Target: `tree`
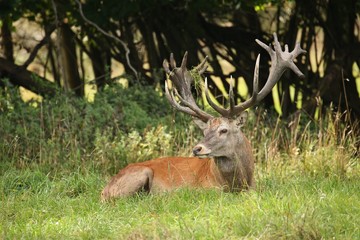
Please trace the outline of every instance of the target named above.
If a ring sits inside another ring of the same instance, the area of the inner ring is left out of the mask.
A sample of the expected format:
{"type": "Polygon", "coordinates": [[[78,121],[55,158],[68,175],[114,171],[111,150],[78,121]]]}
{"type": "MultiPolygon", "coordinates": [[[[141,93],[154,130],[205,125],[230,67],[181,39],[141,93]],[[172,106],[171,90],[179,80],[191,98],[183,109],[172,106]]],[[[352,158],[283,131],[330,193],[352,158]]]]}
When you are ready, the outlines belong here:
{"type": "MultiPolygon", "coordinates": [[[[356,78],[353,74],[353,64],[359,65],[360,50],[359,45],[359,3],[354,0],[347,0],[340,3],[334,0],[326,1],[317,0],[293,1],[221,1],[217,0],[171,1],[142,0],[130,1],[110,1],[90,0],[79,2],[79,0],[67,1],[60,0],[46,1],[25,0],[21,1],[0,2],[0,9],[3,63],[0,67],[1,77],[7,76],[13,84],[23,86],[42,95],[50,95],[54,88],[49,85],[58,85],[76,92],[78,96],[83,96],[84,77],[90,69],[94,74],[94,82],[100,91],[110,78],[112,61],[117,61],[123,65],[130,84],[156,85],[159,81],[163,82],[162,60],[173,52],[179,59],[185,51],[189,51],[189,64],[195,66],[208,54],[211,71],[205,74],[210,78],[211,91],[220,104],[227,105],[227,95],[229,77],[233,76],[237,85],[240,80],[240,76],[244,78],[247,87],[251,92],[253,69],[256,55],[260,49],[255,43],[254,38],[270,42],[272,31],[277,32],[280,40],[293,47],[296,41],[300,41],[301,46],[310,53],[298,60],[300,68],[306,74],[306,78],[302,80],[287,72],[276,88],[281,100],[281,114],[285,118],[300,110],[305,110],[310,116],[315,116],[316,109],[323,108],[321,112],[331,105],[336,106],[333,110],[350,111],[353,118],[360,119],[360,102],[356,84],[356,78]],[[12,23],[22,17],[38,23],[44,31],[44,37],[32,50],[27,61],[23,64],[15,63],[11,57],[17,43],[11,36],[12,23]],[[55,83],[48,84],[48,77],[37,75],[35,83],[30,74],[24,74],[25,78],[21,82],[15,74],[17,68],[4,68],[15,64],[23,70],[32,62],[39,59],[39,50],[46,47],[48,60],[43,61],[44,68],[48,68],[55,83]],[[85,53],[91,61],[91,68],[84,66],[83,56],[85,53]],[[298,100],[303,104],[299,110],[298,100]],[[225,70],[223,62],[229,67],[225,70]],[[56,37],[51,35],[56,30],[56,37]]],[[[265,82],[268,69],[266,54],[262,54],[260,73],[260,82],[265,82]]],[[[274,98],[270,96],[265,99],[266,108],[274,105],[274,98]]],[[[238,102],[245,97],[235,92],[238,102]]]]}

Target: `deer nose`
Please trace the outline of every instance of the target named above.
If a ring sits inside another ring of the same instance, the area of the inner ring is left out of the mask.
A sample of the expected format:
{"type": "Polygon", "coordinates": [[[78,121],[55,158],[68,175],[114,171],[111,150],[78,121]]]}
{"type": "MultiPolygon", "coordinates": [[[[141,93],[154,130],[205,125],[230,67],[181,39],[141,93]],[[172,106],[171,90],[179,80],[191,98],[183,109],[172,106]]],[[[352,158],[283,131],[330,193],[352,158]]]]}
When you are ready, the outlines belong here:
{"type": "Polygon", "coordinates": [[[202,151],[202,146],[195,146],[193,149],[193,153],[195,156],[200,152],[202,151]]]}

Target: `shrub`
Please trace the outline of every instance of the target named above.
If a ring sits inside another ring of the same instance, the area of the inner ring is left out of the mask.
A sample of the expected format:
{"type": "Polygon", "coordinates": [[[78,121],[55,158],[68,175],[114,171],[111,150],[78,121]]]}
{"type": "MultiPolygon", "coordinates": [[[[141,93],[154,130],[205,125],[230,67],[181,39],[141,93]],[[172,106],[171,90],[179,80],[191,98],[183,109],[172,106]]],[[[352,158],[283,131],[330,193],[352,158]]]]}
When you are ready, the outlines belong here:
{"type": "Polygon", "coordinates": [[[14,163],[19,167],[34,164],[48,164],[53,166],[70,164],[71,165],[87,164],[91,161],[97,162],[96,157],[102,157],[101,162],[115,163],[120,161],[119,165],[124,166],[124,162],[137,161],[163,154],[169,149],[173,149],[169,143],[171,138],[170,131],[165,125],[171,126],[176,131],[177,127],[173,126],[170,107],[157,91],[149,87],[134,86],[126,89],[117,84],[107,86],[103,91],[97,94],[92,103],[69,94],[61,93],[50,99],[45,99],[41,102],[31,101],[25,103],[18,97],[18,93],[13,89],[5,91],[0,97],[1,111],[0,120],[1,124],[0,133],[3,139],[0,143],[1,161],[14,163]],[[136,150],[139,154],[128,155],[122,153],[136,150]],[[98,154],[104,147],[106,154],[98,154]]]}

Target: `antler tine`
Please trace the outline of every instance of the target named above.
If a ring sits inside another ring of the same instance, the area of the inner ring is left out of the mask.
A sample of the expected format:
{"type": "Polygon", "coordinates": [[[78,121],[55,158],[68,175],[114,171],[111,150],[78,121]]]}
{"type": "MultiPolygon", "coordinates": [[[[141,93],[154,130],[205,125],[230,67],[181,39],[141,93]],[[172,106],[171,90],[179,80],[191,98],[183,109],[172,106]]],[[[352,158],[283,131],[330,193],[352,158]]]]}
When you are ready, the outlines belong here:
{"type": "Polygon", "coordinates": [[[212,101],[209,94],[207,78],[205,78],[205,92],[206,98],[210,106],[216,111],[222,115],[222,116],[227,117],[229,116],[229,111],[219,106],[212,101]]]}
{"type": "Polygon", "coordinates": [[[259,75],[259,70],[260,58],[260,54],[258,54],[256,61],[254,72],[253,83],[253,90],[252,97],[255,98],[257,97],[258,91],[259,75]]]}
{"type": "Polygon", "coordinates": [[[254,80],[252,97],[243,103],[239,105],[234,107],[234,110],[230,112],[230,117],[236,116],[248,108],[249,108],[262,100],[265,96],[269,94],[274,86],[279,80],[282,75],[286,69],[290,69],[297,74],[297,76],[301,77],[305,76],[302,73],[293,62],[297,56],[303,53],[307,52],[301,48],[299,43],[297,43],[293,51],[289,53],[288,45],[285,45],[285,49],[286,50],[282,51],[281,46],[278,40],[276,33],[274,33],[274,50],[271,46],[271,44],[267,45],[259,40],[255,40],[259,45],[267,51],[270,56],[271,60],[271,65],[268,78],[264,87],[258,92],[258,77],[259,67],[260,53],[257,57],[254,73],[254,80]]]}
{"type": "Polygon", "coordinates": [[[258,54],[256,61],[254,72],[253,83],[253,90],[251,98],[247,100],[241,104],[238,105],[233,107],[233,109],[232,110],[230,105],[230,111],[229,116],[231,117],[239,115],[242,112],[254,105],[255,105],[258,100],[258,90],[259,68],[260,58],[260,54],[258,54]]]}
{"type": "Polygon", "coordinates": [[[199,118],[201,117],[198,117],[203,115],[203,111],[195,105],[192,104],[186,100],[180,95],[176,89],[174,89],[174,91],[176,95],[179,99],[182,104],[183,104],[195,113],[191,115],[199,118]]]}
{"type": "MultiPolygon", "coordinates": [[[[294,60],[298,55],[299,55],[307,52],[301,48],[300,43],[296,43],[294,50],[290,52],[290,55],[292,55],[294,60]]],[[[298,68],[295,64],[296,63],[291,62],[290,67],[290,68],[298,77],[302,78],[306,77],[304,75],[298,68]]]]}
{"type": "Polygon", "coordinates": [[[235,106],[235,102],[234,98],[233,89],[234,86],[232,76],[230,80],[229,99],[230,105],[229,109],[225,109],[215,104],[211,99],[209,95],[208,90],[207,78],[205,78],[205,94],[208,102],[211,107],[223,116],[226,117],[231,117],[236,116],[242,112],[243,111],[255,104],[257,99],[258,93],[259,66],[260,58],[260,54],[259,54],[256,61],[254,73],[253,86],[253,90],[252,97],[243,103],[239,105],[235,106]]]}
{"type": "Polygon", "coordinates": [[[180,105],[175,99],[173,93],[169,88],[167,82],[167,80],[165,80],[165,95],[170,103],[173,107],[179,109],[179,110],[187,113],[191,115],[195,114],[191,110],[180,105]]]}
{"type": "MultiPolygon", "coordinates": [[[[173,54],[170,55],[170,67],[166,58],[163,63],[164,70],[168,75],[173,84],[172,90],[170,90],[166,79],[165,84],[165,93],[167,98],[172,106],[180,111],[190,115],[198,118],[204,122],[207,122],[213,116],[200,109],[197,105],[192,95],[191,90],[191,85],[194,80],[187,69],[186,65],[188,53],[185,51],[180,67],[176,67],[176,63],[173,54]],[[179,102],[175,99],[174,92],[178,98],[179,102]]],[[[202,73],[206,70],[207,66],[205,66],[206,62],[206,57],[199,65],[196,69],[197,72],[202,73]]]]}
{"type": "MultiPolygon", "coordinates": [[[[180,68],[182,69],[180,70],[186,71],[186,67],[187,61],[188,52],[186,51],[184,54],[180,68]]],[[[173,60],[175,64],[173,67],[174,69],[176,66],[175,60],[173,60]]],[[[173,56],[173,54],[170,55],[173,56]]]]}
{"type": "Polygon", "coordinates": [[[196,67],[195,66],[195,71],[196,71],[201,75],[205,72],[208,67],[206,64],[208,57],[209,56],[205,56],[204,60],[196,67]]]}
{"type": "Polygon", "coordinates": [[[259,92],[258,93],[259,74],[260,55],[259,53],[256,60],[256,62],[254,71],[253,84],[253,90],[251,98],[247,100],[243,103],[235,107],[231,115],[231,116],[235,116],[239,114],[245,110],[256,104],[258,100],[258,96],[259,92]]]}
{"type": "MultiPolygon", "coordinates": [[[[301,48],[297,43],[293,51],[289,53],[287,48],[285,48],[285,51],[282,51],[279,41],[278,41],[276,33],[274,33],[274,50],[270,47],[264,48],[269,54],[271,58],[271,65],[269,75],[265,85],[259,93],[258,101],[260,101],[271,91],[274,86],[278,81],[286,69],[289,68],[299,76],[303,76],[303,75],[294,62],[293,62],[298,55],[307,52],[301,48]]],[[[264,44],[259,44],[262,42],[258,40],[257,41],[258,44],[263,47],[264,44]]]]}
{"type": "Polygon", "coordinates": [[[235,104],[235,102],[233,90],[234,85],[233,83],[233,79],[231,75],[230,81],[229,96],[230,107],[228,108],[230,108],[230,112],[232,112],[234,108],[235,104]]]}
{"type": "MultiPolygon", "coordinates": [[[[166,74],[170,75],[171,73],[170,69],[169,68],[169,64],[167,60],[165,58],[163,62],[163,67],[166,73],[166,74]]],[[[166,85],[166,82],[165,83],[166,85]]]]}
{"type": "MultiPolygon", "coordinates": [[[[170,56],[170,65],[173,69],[176,68],[176,61],[175,61],[173,53],[171,53],[170,56]]],[[[187,55],[187,52],[185,52],[184,57],[187,55]]]]}

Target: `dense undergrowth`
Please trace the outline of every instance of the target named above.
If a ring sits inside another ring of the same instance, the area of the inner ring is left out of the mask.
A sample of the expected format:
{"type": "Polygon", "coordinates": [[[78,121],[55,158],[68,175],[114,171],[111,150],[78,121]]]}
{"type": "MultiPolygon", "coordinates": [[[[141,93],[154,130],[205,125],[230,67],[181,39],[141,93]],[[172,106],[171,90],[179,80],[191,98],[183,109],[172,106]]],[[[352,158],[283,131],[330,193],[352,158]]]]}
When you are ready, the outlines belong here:
{"type": "Polygon", "coordinates": [[[113,171],[130,162],[141,161],[158,156],[171,153],[182,144],[186,144],[188,132],[194,130],[183,126],[189,122],[187,118],[180,115],[175,118],[172,110],[164,99],[160,97],[158,92],[149,87],[134,87],[126,90],[119,85],[112,85],[96,95],[95,101],[91,102],[71,96],[62,94],[42,102],[29,102],[25,103],[15,94],[9,93],[2,97],[0,104],[0,120],[1,124],[0,133],[2,140],[0,144],[1,155],[0,159],[2,163],[10,163],[17,167],[46,166],[54,168],[70,168],[83,166],[87,168],[91,166],[104,172],[113,171]]]}
{"type": "Polygon", "coordinates": [[[0,159],[1,233],[3,238],[115,238],[143,239],[150,238],[195,239],[199,238],[220,239],[257,238],[269,239],[288,238],[308,239],[335,238],[347,239],[360,238],[358,201],[360,184],[359,138],[356,124],[346,123],[344,114],[325,114],[318,120],[312,120],[300,113],[291,121],[280,120],[275,114],[260,108],[250,111],[250,117],[244,131],[253,145],[256,159],[256,190],[248,194],[231,194],[214,191],[184,190],[166,194],[122,199],[110,204],[100,204],[99,193],[109,177],[130,162],[142,161],[165,155],[190,155],[191,148],[201,136],[189,117],[174,112],[164,98],[151,88],[136,86],[126,89],[114,84],[95,96],[94,102],[90,102],[64,94],[39,102],[32,101],[25,103],[10,89],[0,95],[0,159]]]}

